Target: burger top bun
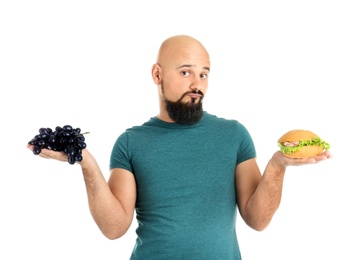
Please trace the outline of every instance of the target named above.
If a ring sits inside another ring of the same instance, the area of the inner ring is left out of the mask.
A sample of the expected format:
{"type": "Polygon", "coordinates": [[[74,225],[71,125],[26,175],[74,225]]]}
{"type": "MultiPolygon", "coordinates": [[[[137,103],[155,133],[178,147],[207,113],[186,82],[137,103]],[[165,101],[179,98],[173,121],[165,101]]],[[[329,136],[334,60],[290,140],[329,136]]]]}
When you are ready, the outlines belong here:
{"type": "Polygon", "coordinates": [[[290,131],[286,133],[278,140],[279,146],[282,152],[286,157],[293,158],[307,158],[314,157],[321,154],[325,150],[329,149],[330,145],[324,141],[314,133],[312,131],[300,129],[296,129],[290,131]]]}
{"type": "Polygon", "coordinates": [[[312,132],[308,130],[296,129],[297,130],[292,130],[284,134],[278,141],[279,143],[286,142],[291,142],[305,140],[312,140],[316,137],[318,137],[317,135],[312,132]]]}

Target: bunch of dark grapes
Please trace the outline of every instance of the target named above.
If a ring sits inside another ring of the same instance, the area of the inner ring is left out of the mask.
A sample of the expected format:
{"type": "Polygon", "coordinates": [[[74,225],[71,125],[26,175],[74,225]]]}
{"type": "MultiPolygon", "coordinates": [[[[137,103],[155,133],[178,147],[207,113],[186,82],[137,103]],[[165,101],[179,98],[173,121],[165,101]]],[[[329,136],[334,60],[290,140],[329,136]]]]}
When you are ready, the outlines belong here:
{"type": "Polygon", "coordinates": [[[70,125],[64,125],[63,127],[57,126],[54,131],[50,128],[40,128],[38,134],[33,137],[28,143],[29,145],[33,145],[33,152],[36,156],[42,151],[40,150],[44,148],[55,151],[60,151],[65,152],[68,156],[68,164],[74,164],[77,162],[81,162],[83,158],[82,155],[82,150],[86,148],[86,146],[84,134],[88,133],[81,133],[81,128],[74,128],[70,125]]]}

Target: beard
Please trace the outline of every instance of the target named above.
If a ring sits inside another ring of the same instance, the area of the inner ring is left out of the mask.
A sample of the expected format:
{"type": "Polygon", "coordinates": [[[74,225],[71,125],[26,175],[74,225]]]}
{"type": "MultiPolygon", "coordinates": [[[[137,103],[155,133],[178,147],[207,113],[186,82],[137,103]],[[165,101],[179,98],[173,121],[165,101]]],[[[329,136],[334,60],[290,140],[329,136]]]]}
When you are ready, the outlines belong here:
{"type": "Polygon", "coordinates": [[[203,113],[202,101],[203,97],[203,93],[197,90],[184,93],[180,99],[174,102],[169,100],[165,97],[164,92],[163,83],[161,83],[161,87],[162,93],[164,97],[164,101],[166,104],[166,109],[170,118],[174,121],[179,124],[186,125],[193,125],[199,122],[202,117],[203,113]],[[193,99],[189,102],[186,103],[182,102],[182,98],[191,93],[201,94],[199,100],[193,99]]]}

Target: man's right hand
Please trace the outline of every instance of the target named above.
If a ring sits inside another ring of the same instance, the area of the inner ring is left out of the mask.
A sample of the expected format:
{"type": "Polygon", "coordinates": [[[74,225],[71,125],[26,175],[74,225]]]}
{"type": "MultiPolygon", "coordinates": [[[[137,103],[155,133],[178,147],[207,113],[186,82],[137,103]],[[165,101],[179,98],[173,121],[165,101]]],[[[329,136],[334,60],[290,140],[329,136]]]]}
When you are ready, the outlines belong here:
{"type": "MultiPolygon", "coordinates": [[[[66,153],[64,152],[60,152],[51,150],[44,148],[43,148],[39,154],[40,157],[48,159],[54,159],[59,161],[68,162],[68,157],[66,153]]],[[[33,151],[33,145],[27,145],[27,148],[33,151]]]]}

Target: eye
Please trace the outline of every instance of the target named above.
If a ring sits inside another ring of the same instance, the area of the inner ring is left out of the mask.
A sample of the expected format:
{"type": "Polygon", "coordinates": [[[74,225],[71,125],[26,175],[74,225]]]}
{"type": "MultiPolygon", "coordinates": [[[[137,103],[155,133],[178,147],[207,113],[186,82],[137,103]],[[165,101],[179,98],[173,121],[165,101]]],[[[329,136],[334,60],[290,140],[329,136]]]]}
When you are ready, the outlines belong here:
{"type": "Polygon", "coordinates": [[[203,79],[207,79],[208,78],[208,74],[200,74],[200,77],[203,79]]]}
{"type": "Polygon", "coordinates": [[[183,71],[180,73],[184,76],[189,76],[190,74],[190,72],[188,71],[183,71]]]}

